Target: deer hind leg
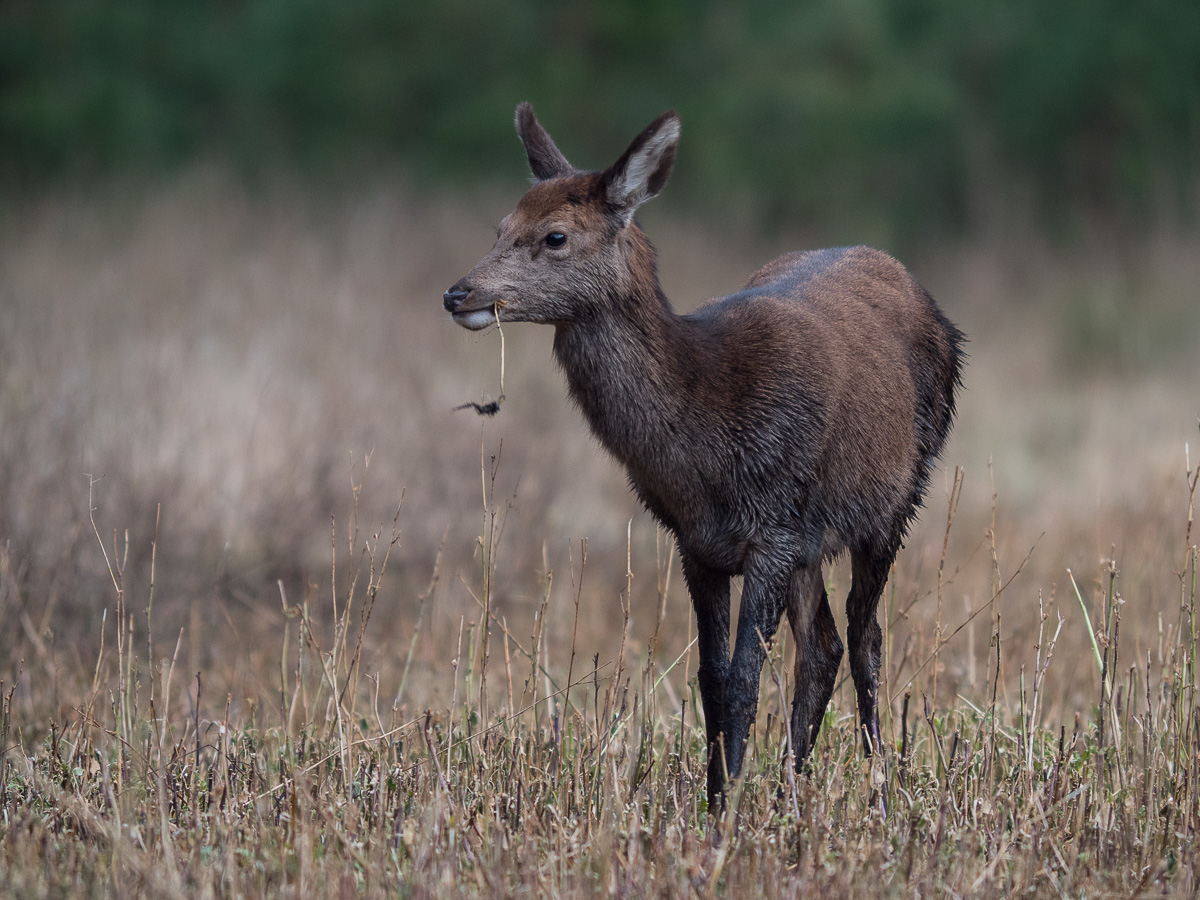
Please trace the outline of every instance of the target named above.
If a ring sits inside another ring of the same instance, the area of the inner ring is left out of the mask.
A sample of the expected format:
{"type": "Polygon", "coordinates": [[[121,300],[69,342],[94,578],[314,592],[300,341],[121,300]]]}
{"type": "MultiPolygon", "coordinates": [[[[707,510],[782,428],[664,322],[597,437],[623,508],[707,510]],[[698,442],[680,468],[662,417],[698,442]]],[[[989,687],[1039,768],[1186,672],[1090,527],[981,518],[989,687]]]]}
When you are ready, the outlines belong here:
{"type": "Polygon", "coordinates": [[[886,548],[862,547],[852,551],[852,586],[847,602],[848,626],[848,639],[851,671],[856,690],[864,750],[868,756],[880,748],[880,733],[878,709],[879,676],[882,636],[876,613],[877,606],[898,547],[886,548]]]}
{"type": "Polygon", "coordinates": [[[819,560],[813,565],[800,567],[794,572],[789,586],[787,610],[795,645],[794,681],[791,716],[791,738],[796,768],[800,769],[815,743],[824,714],[833,693],[837,673],[843,654],[843,645],[835,624],[826,593],[819,560]]]}

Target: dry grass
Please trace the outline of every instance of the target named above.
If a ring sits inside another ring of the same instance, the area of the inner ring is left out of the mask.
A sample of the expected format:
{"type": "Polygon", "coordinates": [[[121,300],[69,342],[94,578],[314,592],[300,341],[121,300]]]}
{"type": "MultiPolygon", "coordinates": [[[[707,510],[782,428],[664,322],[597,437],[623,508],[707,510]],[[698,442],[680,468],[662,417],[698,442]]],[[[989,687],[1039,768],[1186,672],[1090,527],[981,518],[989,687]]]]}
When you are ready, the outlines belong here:
{"type": "MultiPolygon", "coordinates": [[[[496,334],[468,335],[443,319],[438,294],[482,253],[511,196],[466,205],[388,184],[319,198],[281,186],[250,196],[208,172],[152,192],[60,194],[8,211],[0,223],[0,748],[0,892],[21,896],[263,896],[476,894],[849,895],[1191,893],[1197,889],[1197,737],[1194,504],[1200,319],[1192,297],[1200,256],[1185,238],[1160,238],[1119,254],[1090,250],[1056,258],[992,247],[916,260],[916,270],[973,339],[967,389],[945,468],[884,596],[887,762],[873,769],[856,748],[853,690],[838,687],[810,775],[787,776],[781,696],[790,673],[785,639],[774,646],[746,778],[724,819],[704,810],[702,729],[695,715],[695,658],[687,600],[669,549],[565,401],[544,328],[506,328],[505,406],[493,421],[451,408],[499,391],[496,334]]],[[[668,292],[683,299],[729,290],[779,248],[719,239],[651,210],[668,292]]],[[[828,578],[844,594],[846,573],[835,565],[828,578]]]]}

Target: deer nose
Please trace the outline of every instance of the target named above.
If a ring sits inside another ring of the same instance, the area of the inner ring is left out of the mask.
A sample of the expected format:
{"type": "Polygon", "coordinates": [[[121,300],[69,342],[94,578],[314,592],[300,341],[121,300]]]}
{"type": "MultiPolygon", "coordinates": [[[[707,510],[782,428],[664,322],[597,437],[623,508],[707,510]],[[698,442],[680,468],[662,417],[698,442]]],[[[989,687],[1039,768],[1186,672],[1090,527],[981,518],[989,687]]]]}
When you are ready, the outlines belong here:
{"type": "Polygon", "coordinates": [[[449,312],[453,313],[458,309],[470,293],[470,290],[463,289],[456,285],[445,291],[443,295],[444,303],[444,308],[449,312]]]}

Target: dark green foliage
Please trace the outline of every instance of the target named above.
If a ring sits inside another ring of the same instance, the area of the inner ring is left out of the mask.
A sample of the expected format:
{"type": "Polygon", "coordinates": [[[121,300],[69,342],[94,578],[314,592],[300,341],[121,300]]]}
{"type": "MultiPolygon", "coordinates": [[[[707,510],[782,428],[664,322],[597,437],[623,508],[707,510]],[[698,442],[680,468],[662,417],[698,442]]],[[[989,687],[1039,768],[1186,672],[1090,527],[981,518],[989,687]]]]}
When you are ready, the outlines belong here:
{"type": "Polygon", "coordinates": [[[747,204],[755,220],[816,225],[832,239],[908,239],[982,227],[1014,193],[1031,198],[1037,214],[1100,214],[1116,221],[1146,211],[1189,212],[1200,154],[1200,8],[1191,2],[1080,0],[963,3],[950,0],[850,0],[816,4],[757,0],[736,6],[714,0],[553,4],[464,0],[427,4],[390,0],[251,0],[203,4],[154,0],[9,0],[0,14],[0,176],[9,184],[37,185],[61,177],[167,167],[200,155],[225,157],[251,172],[283,160],[312,173],[343,171],[366,160],[398,162],[424,178],[496,177],[518,152],[506,120],[519,100],[529,99],[578,166],[600,165],[657,113],[673,105],[684,117],[684,142],[673,196],[709,208],[747,204]]]}

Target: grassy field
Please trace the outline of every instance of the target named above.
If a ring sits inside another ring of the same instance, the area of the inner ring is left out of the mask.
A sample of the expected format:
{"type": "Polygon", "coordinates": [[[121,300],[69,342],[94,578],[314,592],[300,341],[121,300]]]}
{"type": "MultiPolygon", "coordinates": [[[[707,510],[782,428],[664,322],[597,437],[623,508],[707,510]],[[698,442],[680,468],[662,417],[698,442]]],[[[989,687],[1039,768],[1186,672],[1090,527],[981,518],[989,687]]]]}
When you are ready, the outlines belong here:
{"type": "MultiPolygon", "coordinates": [[[[553,895],[692,896],[1194,895],[1200,884],[1200,703],[1195,666],[1197,415],[1200,411],[1200,256],[1193,236],[1148,233],[1134,247],[1098,233],[1054,253],[1021,237],[927,253],[908,262],[972,340],[960,417],[922,516],[898,561],[883,602],[886,753],[872,764],[857,749],[853,688],[839,684],[809,774],[791,777],[784,725],[791,649],[783,638],[772,649],[746,774],[721,817],[706,810],[693,626],[676,559],[566,400],[546,329],[517,325],[498,333],[468,334],[445,320],[439,294],[483,253],[516,191],[473,200],[429,196],[389,180],[318,196],[279,182],[249,194],[215,172],[200,171],[155,189],[64,191],[5,209],[0,227],[0,895],[28,897],[553,895]],[[505,395],[493,420],[453,407],[505,395]]],[[[734,288],[761,262],[810,238],[725,234],[647,209],[667,291],[681,308],[734,288]]],[[[849,573],[838,563],[828,573],[833,595],[844,596],[849,573]]]]}

